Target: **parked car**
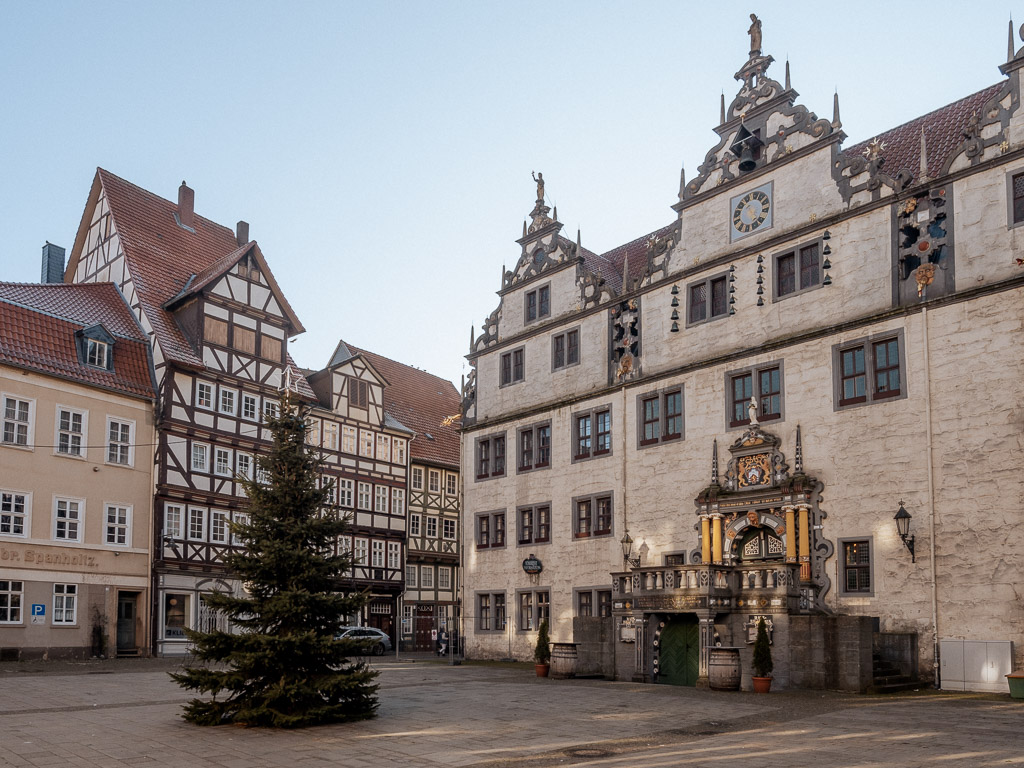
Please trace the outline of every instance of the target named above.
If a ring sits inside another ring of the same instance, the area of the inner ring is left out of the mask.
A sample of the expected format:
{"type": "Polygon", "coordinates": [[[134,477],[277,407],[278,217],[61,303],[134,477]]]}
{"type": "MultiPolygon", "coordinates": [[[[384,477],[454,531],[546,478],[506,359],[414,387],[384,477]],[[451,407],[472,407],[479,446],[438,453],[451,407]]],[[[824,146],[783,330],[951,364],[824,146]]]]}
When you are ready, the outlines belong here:
{"type": "Polygon", "coordinates": [[[336,639],[348,639],[362,641],[367,648],[367,654],[382,655],[392,650],[392,644],[388,635],[379,629],[368,627],[341,627],[336,635],[336,639]]]}

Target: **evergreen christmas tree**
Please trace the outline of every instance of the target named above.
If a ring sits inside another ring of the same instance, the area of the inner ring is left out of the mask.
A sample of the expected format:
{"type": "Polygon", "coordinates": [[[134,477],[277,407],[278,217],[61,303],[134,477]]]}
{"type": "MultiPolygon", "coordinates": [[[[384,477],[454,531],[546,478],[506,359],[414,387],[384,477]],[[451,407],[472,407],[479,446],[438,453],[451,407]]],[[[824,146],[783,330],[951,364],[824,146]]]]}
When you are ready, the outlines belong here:
{"type": "Polygon", "coordinates": [[[264,481],[240,480],[250,501],[248,523],[232,522],[231,531],[245,541],[246,547],[226,555],[225,562],[232,574],[244,583],[249,597],[215,593],[204,596],[205,603],[232,621],[238,631],[187,632],[198,662],[170,676],[185,688],[213,695],[210,699],[192,699],[185,707],[184,719],[203,725],[235,723],[253,726],[297,727],[374,717],[377,706],[375,671],[349,657],[366,652],[360,641],[334,639],[345,616],[356,613],[367,599],[361,594],[346,596],[338,591],[351,564],[350,554],[333,554],[338,537],[347,529],[345,521],[326,508],[331,487],[318,487],[320,460],[305,444],[305,411],[285,394],[279,416],[266,416],[266,424],[274,438],[271,452],[256,461],[264,481]]]}

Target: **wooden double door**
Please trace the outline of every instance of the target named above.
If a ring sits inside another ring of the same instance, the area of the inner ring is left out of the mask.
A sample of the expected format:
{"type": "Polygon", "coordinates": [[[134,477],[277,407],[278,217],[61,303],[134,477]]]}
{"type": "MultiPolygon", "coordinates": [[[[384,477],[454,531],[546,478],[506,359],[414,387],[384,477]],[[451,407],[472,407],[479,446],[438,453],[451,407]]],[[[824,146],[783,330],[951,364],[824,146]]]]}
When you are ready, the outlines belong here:
{"type": "Polygon", "coordinates": [[[695,615],[681,615],[670,618],[660,634],[659,645],[659,668],[658,683],[695,687],[699,673],[699,621],[695,615]]]}

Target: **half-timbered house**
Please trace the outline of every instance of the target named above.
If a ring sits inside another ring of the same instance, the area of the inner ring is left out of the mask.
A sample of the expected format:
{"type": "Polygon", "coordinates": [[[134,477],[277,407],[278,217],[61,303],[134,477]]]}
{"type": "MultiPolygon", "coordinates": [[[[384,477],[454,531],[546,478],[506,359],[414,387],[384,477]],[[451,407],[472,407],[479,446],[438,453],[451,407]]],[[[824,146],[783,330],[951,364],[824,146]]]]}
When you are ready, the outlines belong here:
{"type": "Polygon", "coordinates": [[[186,652],[185,628],[209,629],[222,620],[203,606],[202,595],[213,590],[238,592],[242,586],[228,574],[221,558],[229,548],[240,545],[231,537],[229,522],[245,514],[245,498],[236,476],[253,476],[255,458],[267,444],[269,436],[259,423],[262,411],[277,409],[282,388],[288,388],[299,398],[314,403],[314,393],[288,354],[288,340],[304,329],[277,284],[257,243],[249,239],[247,223],[239,222],[235,232],[194,213],[194,191],[182,182],[176,205],[99,168],[96,174],[65,274],[67,283],[113,282],[123,294],[151,342],[158,391],[153,560],[153,644],[160,655],[186,652]]]}

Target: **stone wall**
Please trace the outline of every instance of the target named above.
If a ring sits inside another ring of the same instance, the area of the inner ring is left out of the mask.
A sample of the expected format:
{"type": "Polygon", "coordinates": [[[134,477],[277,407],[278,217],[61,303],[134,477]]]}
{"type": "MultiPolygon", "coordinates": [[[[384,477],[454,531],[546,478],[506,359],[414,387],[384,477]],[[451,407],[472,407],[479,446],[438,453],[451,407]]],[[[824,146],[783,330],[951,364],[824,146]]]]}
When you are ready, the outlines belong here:
{"type": "Polygon", "coordinates": [[[872,659],[872,618],[867,616],[793,616],[789,618],[789,678],[791,687],[865,692],[872,681],[873,668],[872,659]]]}
{"type": "Polygon", "coordinates": [[[613,619],[609,617],[578,617],[573,618],[573,640],[577,645],[577,677],[598,676],[613,679],[615,675],[613,619]]]}

